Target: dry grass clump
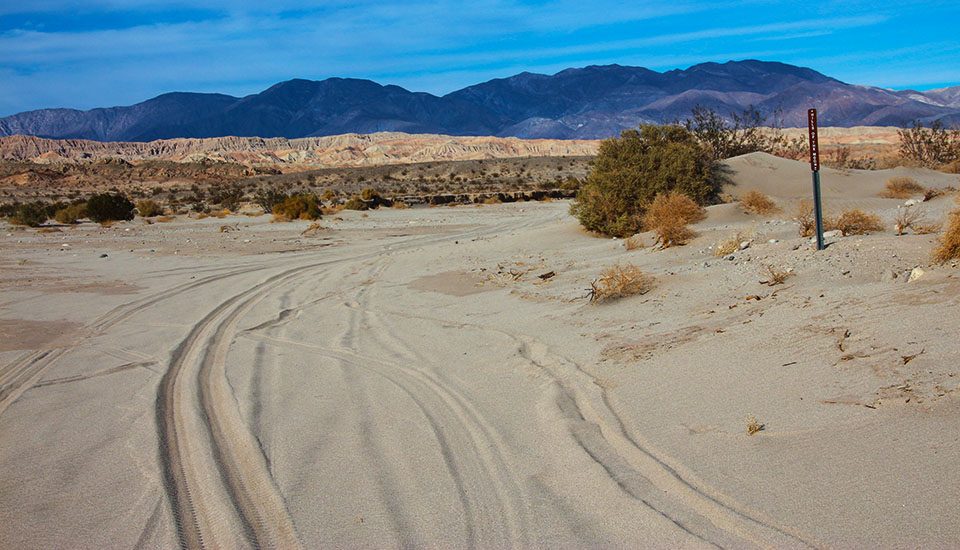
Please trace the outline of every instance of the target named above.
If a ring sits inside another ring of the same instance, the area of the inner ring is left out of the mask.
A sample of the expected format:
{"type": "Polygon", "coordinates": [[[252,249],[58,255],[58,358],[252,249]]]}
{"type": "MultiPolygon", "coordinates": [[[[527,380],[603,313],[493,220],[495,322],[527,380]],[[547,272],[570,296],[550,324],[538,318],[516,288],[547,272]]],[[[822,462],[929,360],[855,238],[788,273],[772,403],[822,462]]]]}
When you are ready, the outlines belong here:
{"type": "Polygon", "coordinates": [[[686,225],[705,219],[705,210],[689,197],[679,192],[671,192],[667,194],[658,194],[646,210],[643,220],[643,225],[645,229],[654,231],[657,236],[657,242],[665,248],[685,244],[697,234],[686,225]]]}
{"type": "Polygon", "coordinates": [[[912,196],[924,193],[926,189],[913,179],[908,177],[894,177],[887,180],[884,191],[880,193],[880,196],[885,198],[900,199],[910,198],[912,196]]]}
{"type": "Polygon", "coordinates": [[[765,265],[764,268],[765,280],[761,280],[760,283],[770,286],[776,286],[784,283],[786,279],[794,274],[790,271],[778,268],[771,265],[765,265]]]}
{"type": "Polygon", "coordinates": [[[482,203],[487,205],[500,204],[502,203],[501,199],[497,196],[492,196],[483,200],[482,203]]]}
{"type": "Polygon", "coordinates": [[[844,211],[835,219],[824,219],[824,225],[826,230],[839,230],[845,235],[859,235],[868,234],[874,232],[882,231],[884,227],[879,216],[864,212],[859,209],[849,209],[844,211]]]}
{"type": "Polygon", "coordinates": [[[641,248],[645,248],[645,244],[641,236],[638,234],[627,238],[624,241],[624,246],[626,250],[630,251],[641,248]]]}
{"type": "Polygon", "coordinates": [[[943,263],[952,260],[960,259],[960,210],[955,210],[948,215],[948,226],[946,231],[940,238],[938,247],[934,250],[933,254],[934,262],[943,263]]]}
{"type": "Polygon", "coordinates": [[[165,215],[164,216],[160,216],[156,218],[156,222],[164,223],[171,222],[175,220],[175,216],[165,215]]]}
{"type": "Polygon", "coordinates": [[[747,419],[747,424],[746,431],[748,435],[752,436],[759,432],[764,430],[765,426],[764,424],[758,422],[754,415],[750,415],[747,419]]]}
{"type": "Polygon", "coordinates": [[[741,205],[746,212],[758,215],[769,215],[780,211],[780,209],[772,199],[760,191],[752,190],[743,195],[740,200],[741,205]]]}
{"type": "Polygon", "coordinates": [[[62,232],[59,228],[51,227],[42,227],[37,230],[37,233],[44,234],[54,233],[58,233],[62,232]]]}
{"type": "Polygon", "coordinates": [[[738,251],[742,242],[746,240],[746,236],[739,231],[732,236],[718,243],[714,253],[717,257],[723,257],[738,251]]]}
{"type": "Polygon", "coordinates": [[[629,264],[625,265],[616,265],[607,269],[596,279],[591,284],[591,288],[588,293],[591,302],[601,302],[649,292],[653,286],[654,279],[644,273],[636,266],[629,264]]]}
{"type": "Polygon", "coordinates": [[[402,201],[397,200],[392,203],[392,208],[397,209],[409,209],[409,205],[406,203],[402,201]]]}

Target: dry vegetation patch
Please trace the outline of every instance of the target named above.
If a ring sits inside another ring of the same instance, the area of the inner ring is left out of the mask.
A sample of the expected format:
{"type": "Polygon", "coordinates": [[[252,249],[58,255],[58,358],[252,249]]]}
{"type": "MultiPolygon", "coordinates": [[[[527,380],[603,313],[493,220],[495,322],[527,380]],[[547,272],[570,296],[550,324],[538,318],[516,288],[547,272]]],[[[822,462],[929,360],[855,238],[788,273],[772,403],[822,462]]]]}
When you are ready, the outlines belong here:
{"type": "Polygon", "coordinates": [[[752,415],[747,418],[747,425],[746,430],[747,434],[751,436],[765,429],[765,425],[760,422],[752,415]]]}
{"type": "Polygon", "coordinates": [[[865,212],[859,209],[849,209],[844,211],[836,219],[824,219],[824,225],[826,230],[839,230],[845,235],[861,235],[884,230],[881,218],[875,214],[865,212]]]}
{"type": "Polygon", "coordinates": [[[764,265],[764,271],[765,279],[760,281],[760,283],[770,286],[774,286],[782,284],[793,274],[791,271],[775,267],[771,265],[764,265]]]}
{"type": "Polygon", "coordinates": [[[887,180],[884,191],[880,193],[880,196],[885,198],[902,199],[910,198],[912,196],[925,193],[927,190],[912,178],[906,177],[893,177],[887,180]]]}
{"type": "Polygon", "coordinates": [[[643,223],[644,227],[656,233],[658,243],[665,248],[685,244],[697,234],[687,225],[702,220],[706,217],[704,209],[689,197],[680,192],[672,192],[657,195],[644,214],[643,223]]]}
{"type": "Polygon", "coordinates": [[[746,240],[747,240],[747,236],[740,232],[737,232],[732,236],[718,243],[716,249],[714,250],[714,254],[719,257],[726,256],[740,250],[740,244],[746,240]]]}
{"type": "Polygon", "coordinates": [[[635,266],[630,264],[613,266],[607,269],[595,280],[591,284],[591,288],[588,293],[591,302],[603,302],[633,295],[644,294],[650,291],[653,287],[654,279],[635,266]]]}
{"type": "Polygon", "coordinates": [[[747,213],[759,215],[770,215],[779,212],[780,208],[776,204],[770,197],[759,191],[755,190],[751,190],[743,195],[740,200],[741,205],[747,213]]]}
{"type": "Polygon", "coordinates": [[[948,225],[947,229],[940,239],[939,245],[934,251],[933,256],[935,261],[942,263],[952,260],[960,259],[960,210],[955,210],[949,214],[948,225]]]}
{"type": "Polygon", "coordinates": [[[627,238],[624,241],[624,246],[626,250],[630,251],[641,248],[645,248],[645,244],[641,236],[638,234],[627,238]]]}

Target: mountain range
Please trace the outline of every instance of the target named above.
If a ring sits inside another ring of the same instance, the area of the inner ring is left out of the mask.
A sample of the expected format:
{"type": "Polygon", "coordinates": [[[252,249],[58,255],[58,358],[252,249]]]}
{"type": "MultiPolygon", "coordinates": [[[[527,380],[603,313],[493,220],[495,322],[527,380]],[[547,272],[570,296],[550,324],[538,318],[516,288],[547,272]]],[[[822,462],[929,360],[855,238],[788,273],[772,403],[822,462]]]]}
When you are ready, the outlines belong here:
{"type": "Polygon", "coordinates": [[[171,138],[199,138],[231,136],[299,138],[355,133],[392,132],[563,139],[602,139],[643,123],[662,123],[685,119],[695,106],[705,106],[725,116],[752,106],[771,118],[778,112],[784,126],[805,126],[807,108],[817,107],[821,126],[906,126],[915,121],[960,124],[960,87],[921,92],[910,90],[901,91],[847,84],[811,69],[775,62],[747,60],[693,65],[687,69],[658,72],[640,67],[609,65],[567,69],[550,76],[526,72],[507,78],[492,80],[439,96],[360,79],[331,78],[320,81],[296,79],[278,83],[259,93],[240,98],[222,94],[173,92],[134,105],[87,110],[41,109],[0,118],[0,135],[28,135],[49,138],[139,142],[171,138]]]}

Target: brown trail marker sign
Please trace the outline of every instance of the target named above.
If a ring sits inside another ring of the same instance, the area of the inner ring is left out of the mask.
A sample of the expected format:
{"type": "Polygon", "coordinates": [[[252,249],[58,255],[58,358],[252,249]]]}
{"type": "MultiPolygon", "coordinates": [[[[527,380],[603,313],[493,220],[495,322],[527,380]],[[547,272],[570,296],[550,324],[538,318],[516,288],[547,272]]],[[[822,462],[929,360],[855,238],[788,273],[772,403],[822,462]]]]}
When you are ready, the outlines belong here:
{"type": "Polygon", "coordinates": [[[821,199],[820,184],[820,154],[818,142],[818,136],[817,113],[816,109],[808,109],[808,116],[810,164],[813,176],[814,214],[815,214],[816,236],[817,249],[822,251],[825,247],[823,233],[823,223],[821,199]]]}

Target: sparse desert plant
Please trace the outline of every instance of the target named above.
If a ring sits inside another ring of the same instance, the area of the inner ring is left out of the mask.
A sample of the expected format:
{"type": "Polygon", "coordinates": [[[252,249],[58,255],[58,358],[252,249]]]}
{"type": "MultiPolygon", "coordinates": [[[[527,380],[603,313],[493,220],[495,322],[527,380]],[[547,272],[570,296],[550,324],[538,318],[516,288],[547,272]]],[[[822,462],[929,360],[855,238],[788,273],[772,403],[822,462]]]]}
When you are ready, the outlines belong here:
{"type": "Polygon", "coordinates": [[[60,209],[56,211],[54,218],[58,223],[65,224],[72,224],[77,223],[78,220],[87,216],[86,203],[78,203],[60,209]]]}
{"type": "Polygon", "coordinates": [[[792,272],[787,270],[775,267],[772,265],[766,264],[763,273],[766,278],[759,283],[770,286],[774,286],[782,284],[792,275],[792,272]]]}
{"type": "Polygon", "coordinates": [[[274,205],[272,212],[275,221],[308,220],[314,220],[320,218],[322,215],[317,197],[311,194],[297,194],[288,197],[278,204],[274,205]]]}
{"type": "Polygon", "coordinates": [[[645,212],[657,195],[676,191],[689,197],[697,204],[706,204],[715,200],[722,181],[717,165],[710,153],[689,131],[679,126],[662,126],[644,125],[638,130],[626,130],[617,138],[604,140],[587,179],[579,189],[571,211],[586,229],[610,236],[627,237],[640,230],[645,212]]]}
{"type": "Polygon", "coordinates": [[[393,200],[392,208],[397,209],[409,209],[409,205],[405,202],[398,200],[394,201],[393,200]]]}
{"type": "Polygon", "coordinates": [[[898,209],[895,219],[895,231],[898,236],[902,235],[909,229],[915,229],[919,225],[926,225],[923,216],[923,211],[918,207],[903,207],[898,209]]]}
{"type": "Polygon", "coordinates": [[[160,204],[153,200],[145,199],[146,200],[141,200],[136,203],[136,208],[140,216],[145,217],[152,217],[157,216],[163,213],[163,210],[160,204]]]}
{"type": "Polygon", "coordinates": [[[615,265],[607,269],[596,279],[591,284],[591,288],[588,292],[590,302],[603,302],[633,295],[644,294],[652,289],[654,280],[651,276],[647,275],[634,265],[628,264],[624,265],[615,265]]]}
{"type": "Polygon", "coordinates": [[[955,161],[960,153],[960,131],[951,131],[945,128],[941,122],[937,121],[933,122],[929,128],[924,127],[922,123],[918,121],[910,128],[898,130],[900,141],[900,157],[925,167],[934,168],[955,161]]]}
{"type": "Polygon", "coordinates": [[[120,193],[102,193],[91,196],[87,202],[87,214],[90,219],[95,222],[100,223],[133,219],[135,206],[130,200],[120,193]]]}
{"type": "Polygon", "coordinates": [[[483,204],[489,205],[500,204],[502,203],[501,199],[498,196],[494,195],[483,200],[483,204]]]}
{"type": "Polygon", "coordinates": [[[643,227],[656,233],[658,243],[665,248],[678,245],[683,245],[697,234],[687,225],[705,219],[704,209],[690,198],[682,193],[674,191],[666,194],[658,194],[646,210],[643,219],[643,227]]]}
{"type": "Polygon", "coordinates": [[[880,217],[874,214],[864,212],[859,209],[846,209],[835,219],[825,220],[824,225],[827,230],[840,230],[844,236],[855,235],[861,235],[884,230],[880,217]]]}
{"type": "Polygon", "coordinates": [[[919,235],[923,235],[937,233],[941,231],[942,227],[942,223],[918,223],[913,225],[913,229],[915,234],[919,235]]]}
{"type": "Polygon", "coordinates": [[[627,238],[624,241],[624,246],[626,250],[630,251],[641,248],[645,248],[645,244],[641,235],[637,234],[627,238]]]}
{"type": "Polygon", "coordinates": [[[746,238],[742,233],[738,232],[717,244],[714,254],[718,257],[726,256],[739,250],[741,244],[746,238]]]}
{"type": "Polygon", "coordinates": [[[156,221],[162,223],[166,223],[171,222],[175,220],[175,216],[165,215],[156,218],[156,221]]]}
{"type": "Polygon", "coordinates": [[[799,235],[802,237],[809,237],[814,234],[816,227],[814,208],[812,201],[806,200],[801,200],[797,207],[794,216],[794,220],[799,224],[799,235]]]}
{"type": "Polygon", "coordinates": [[[302,236],[310,235],[321,231],[326,228],[318,222],[313,222],[303,231],[301,233],[302,236]]]}
{"type": "Polygon", "coordinates": [[[949,214],[947,228],[943,235],[940,237],[939,244],[933,253],[934,260],[939,263],[944,263],[951,260],[960,259],[960,210],[955,210],[949,214]]]}
{"type": "Polygon", "coordinates": [[[758,215],[770,215],[781,210],[772,199],[760,191],[752,190],[744,194],[739,201],[746,212],[758,215]]]}
{"type": "Polygon", "coordinates": [[[765,425],[761,423],[757,420],[755,416],[751,415],[747,418],[747,423],[746,430],[747,434],[751,436],[765,429],[765,425]]]}
{"type": "Polygon", "coordinates": [[[47,206],[39,202],[32,202],[18,205],[14,213],[10,218],[10,222],[15,225],[22,225],[32,227],[36,227],[46,222],[48,218],[47,206]]]}
{"type": "Polygon", "coordinates": [[[288,198],[288,194],[272,189],[265,190],[259,190],[254,197],[254,201],[263,208],[265,212],[272,212],[274,206],[281,203],[288,198]]]}
{"type": "Polygon", "coordinates": [[[880,193],[880,197],[895,199],[904,199],[923,193],[927,190],[912,178],[906,177],[894,177],[887,180],[884,191],[880,193]]]}

